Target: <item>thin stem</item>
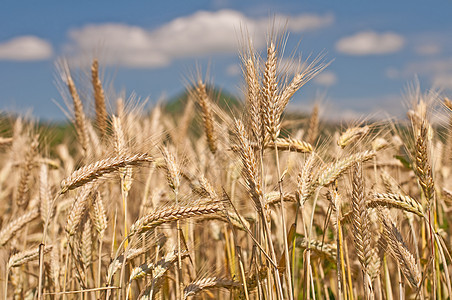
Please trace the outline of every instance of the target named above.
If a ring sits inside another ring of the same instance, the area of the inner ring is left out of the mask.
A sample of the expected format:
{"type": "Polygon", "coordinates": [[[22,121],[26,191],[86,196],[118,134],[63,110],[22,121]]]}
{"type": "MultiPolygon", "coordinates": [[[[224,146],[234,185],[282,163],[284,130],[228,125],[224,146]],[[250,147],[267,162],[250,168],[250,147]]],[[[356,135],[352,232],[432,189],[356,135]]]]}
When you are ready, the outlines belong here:
{"type": "MultiPolygon", "coordinates": [[[[274,278],[277,289],[279,293],[278,296],[279,299],[284,299],[282,287],[278,269],[275,263],[273,263],[277,261],[273,243],[271,239],[271,228],[269,227],[265,217],[267,213],[264,205],[261,205],[262,209],[260,212],[261,223],[264,225],[264,228],[268,246],[270,248],[272,259],[269,261],[272,261],[274,266],[274,278]]],[[[264,154],[264,147],[262,146],[260,150],[260,157],[261,175],[263,178],[265,173],[264,170],[264,164],[263,160],[264,154]]],[[[262,187],[263,195],[265,195],[265,191],[266,189],[264,180],[262,187]]],[[[262,204],[262,199],[260,199],[260,200],[262,204]]],[[[250,236],[254,239],[252,235],[250,236]]],[[[264,254],[266,254],[265,252],[264,250],[264,254]]]]}
{"type": "Polygon", "coordinates": [[[343,299],[342,286],[343,282],[345,285],[345,283],[342,279],[342,269],[343,264],[342,255],[342,239],[341,226],[340,215],[339,217],[338,212],[337,209],[335,214],[336,216],[337,229],[336,236],[337,241],[336,242],[337,247],[336,264],[337,273],[338,289],[338,299],[341,300],[343,299]]]}
{"type": "Polygon", "coordinates": [[[51,213],[53,209],[54,204],[61,194],[61,192],[59,192],[52,201],[48,211],[43,230],[43,237],[40,245],[39,246],[39,268],[38,289],[38,300],[42,300],[42,296],[43,296],[42,292],[43,285],[44,255],[44,251],[46,242],[47,234],[47,229],[49,224],[51,213]]]}
{"type": "MultiPolygon", "coordinates": [[[[128,214],[128,193],[124,188],[124,179],[122,175],[121,177],[121,193],[123,206],[124,214],[124,236],[127,237],[128,233],[128,222],[127,218],[128,214]]],[[[124,249],[126,248],[128,244],[128,240],[126,238],[126,242],[124,244],[124,249]]]]}
{"type": "Polygon", "coordinates": [[[8,283],[9,270],[8,266],[6,269],[5,281],[4,292],[4,300],[7,300],[8,283]]]}
{"type": "MultiPolygon", "coordinates": [[[[99,241],[98,258],[98,268],[97,287],[100,287],[101,283],[101,272],[102,262],[101,258],[102,252],[103,241],[101,237],[99,241]]],[[[98,297],[100,297],[100,294],[98,294],[98,297]]]]}
{"type": "MultiPolygon", "coordinates": [[[[178,262],[177,266],[178,270],[178,275],[177,277],[179,285],[176,289],[176,291],[179,291],[178,295],[178,299],[182,300],[183,298],[183,287],[184,289],[183,282],[182,272],[181,251],[181,231],[180,220],[177,220],[176,226],[177,228],[177,237],[178,257],[178,262]]],[[[175,196],[176,206],[178,203],[178,193],[176,189],[175,191],[175,196]]]]}
{"type": "Polygon", "coordinates": [[[288,245],[287,236],[286,222],[284,205],[283,196],[283,190],[280,166],[278,148],[275,141],[274,146],[276,163],[278,176],[278,184],[280,197],[281,217],[282,226],[283,232],[284,248],[284,252],[286,263],[286,276],[287,276],[286,280],[288,285],[288,289],[289,299],[293,300],[293,290],[292,286],[291,267],[289,253],[289,249],[288,245]]]}
{"type": "Polygon", "coordinates": [[[310,241],[312,233],[313,222],[315,211],[316,206],[318,198],[320,192],[320,188],[317,188],[315,195],[313,204],[312,208],[311,217],[309,225],[307,238],[306,259],[306,271],[307,269],[306,278],[306,291],[307,299],[310,299],[310,283],[309,285],[310,279],[310,274],[308,270],[309,270],[310,266],[310,241]]]}

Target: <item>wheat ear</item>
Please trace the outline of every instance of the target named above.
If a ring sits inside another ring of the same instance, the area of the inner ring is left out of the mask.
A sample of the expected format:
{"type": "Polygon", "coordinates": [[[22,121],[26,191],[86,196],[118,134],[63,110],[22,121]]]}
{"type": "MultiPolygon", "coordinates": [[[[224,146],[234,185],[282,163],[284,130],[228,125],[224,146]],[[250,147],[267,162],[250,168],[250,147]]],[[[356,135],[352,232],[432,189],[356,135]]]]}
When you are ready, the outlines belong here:
{"type": "Polygon", "coordinates": [[[68,177],[61,182],[61,189],[60,193],[64,193],[68,191],[84,185],[88,183],[96,180],[102,176],[128,166],[138,165],[144,162],[148,162],[153,161],[151,157],[145,153],[141,154],[115,156],[101,160],[91,164],[85,166],[75,171],[68,177]]]}
{"type": "Polygon", "coordinates": [[[0,146],[6,145],[12,143],[13,139],[14,138],[10,138],[0,137],[0,146]]]}
{"type": "Polygon", "coordinates": [[[64,81],[65,79],[70,94],[73,101],[75,118],[76,131],[83,149],[86,151],[88,150],[89,138],[87,126],[86,121],[86,117],[83,109],[83,105],[78,93],[74,82],[71,76],[69,68],[66,62],[64,66],[65,72],[65,76],[64,81]]]}
{"type": "Polygon", "coordinates": [[[243,176],[246,182],[246,185],[251,196],[251,198],[255,207],[258,212],[263,212],[262,196],[263,196],[260,182],[260,178],[258,170],[256,157],[247,135],[245,129],[241,120],[235,119],[236,136],[239,144],[238,152],[243,166],[242,171],[243,176]]]}
{"type": "Polygon", "coordinates": [[[17,192],[17,205],[25,207],[28,205],[29,197],[28,199],[29,183],[30,179],[32,170],[34,166],[34,162],[37,151],[39,144],[38,140],[39,136],[37,134],[33,139],[25,156],[25,160],[21,174],[17,192]]]}
{"type": "Polygon", "coordinates": [[[273,141],[279,136],[280,130],[281,125],[278,112],[279,110],[278,106],[277,91],[277,60],[276,49],[274,43],[270,41],[270,44],[267,48],[267,60],[265,64],[265,70],[263,80],[263,85],[262,92],[263,98],[262,106],[264,123],[267,131],[273,141]]]}
{"type": "Polygon", "coordinates": [[[6,224],[0,232],[0,246],[4,246],[21,228],[35,219],[40,216],[39,210],[38,208],[34,208],[23,215],[6,224]]]}
{"type": "Polygon", "coordinates": [[[415,200],[409,196],[404,195],[400,194],[386,193],[374,193],[373,198],[367,202],[367,205],[371,207],[381,206],[398,208],[415,214],[421,217],[425,217],[424,211],[421,204],[420,204],[415,200]]]}
{"type": "Polygon", "coordinates": [[[422,189],[427,200],[427,210],[429,210],[432,203],[433,198],[434,194],[434,184],[432,175],[432,171],[429,160],[428,151],[428,140],[427,133],[428,125],[426,122],[422,122],[419,134],[416,139],[415,172],[418,178],[419,183],[422,189]]]}
{"type": "Polygon", "coordinates": [[[411,286],[418,288],[421,282],[421,275],[413,254],[409,251],[399,231],[393,222],[387,214],[381,211],[380,212],[380,220],[383,226],[383,235],[387,242],[390,248],[390,252],[395,259],[400,269],[411,286]]]}
{"type": "Polygon", "coordinates": [[[51,208],[51,203],[52,201],[51,196],[51,192],[48,180],[48,166],[45,164],[41,164],[40,171],[40,185],[39,189],[40,205],[40,210],[41,218],[44,223],[46,222],[46,219],[51,218],[53,213],[53,208],[51,208]]]}
{"type": "Polygon", "coordinates": [[[215,153],[217,150],[217,138],[214,126],[215,122],[214,121],[211,100],[207,93],[206,84],[199,80],[195,88],[195,97],[201,109],[204,127],[209,148],[212,153],[215,153]]]}
{"type": "Polygon", "coordinates": [[[312,153],[305,162],[301,169],[301,170],[297,177],[297,196],[301,206],[311,197],[314,192],[315,188],[315,182],[314,180],[315,176],[314,169],[314,165],[316,158],[314,153],[312,153]]]}
{"type": "Polygon", "coordinates": [[[99,67],[98,60],[94,59],[91,67],[92,79],[92,83],[94,91],[95,108],[96,114],[96,124],[101,134],[101,137],[105,136],[107,129],[107,113],[105,101],[105,96],[99,76],[99,67]]]}
{"type": "MultiPolygon", "coordinates": [[[[337,253],[337,248],[336,244],[328,243],[321,241],[310,239],[309,244],[309,249],[310,249],[330,259],[335,262],[336,261],[337,253]]],[[[308,243],[306,239],[306,238],[299,236],[296,238],[295,245],[297,247],[306,249],[308,247],[308,243]]]]}
{"type": "Polygon", "coordinates": [[[68,215],[67,222],[65,230],[69,236],[73,236],[77,231],[82,219],[84,215],[87,210],[90,199],[90,196],[95,186],[91,185],[85,185],[79,192],[73,203],[68,215]]]}
{"type": "Polygon", "coordinates": [[[246,108],[248,119],[250,123],[251,132],[253,133],[253,138],[259,146],[263,141],[263,133],[262,106],[262,94],[260,88],[259,82],[259,78],[256,66],[257,62],[255,55],[251,53],[248,58],[242,58],[243,68],[247,86],[246,108]]]}
{"type": "MultiPolygon", "coordinates": [[[[37,259],[39,256],[39,247],[19,252],[10,257],[7,264],[7,269],[20,266],[30,261],[37,259]]],[[[52,245],[49,245],[44,248],[44,253],[47,253],[51,251],[53,247],[52,245]]]]}
{"type": "Polygon", "coordinates": [[[309,121],[309,126],[308,128],[306,141],[310,144],[315,144],[316,141],[318,136],[319,118],[319,105],[316,103],[313,108],[309,121]]]}
{"type": "Polygon", "coordinates": [[[164,223],[173,221],[180,220],[203,215],[216,213],[220,212],[223,208],[222,202],[196,202],[189,205],[178,206],[180,205],[175,205],[168,207],[161,208],[143,217],[138,220],[131,226],[129,235],[131,236],[135,234],[143,233],[164,223]]]}
{"type": "Polygon", "coordinates": [[[186,299],[190,296],[194,296],[203,290],[205,290],[220,287],[231,289],[240,285],[240,284],[234,281],[223,278],[215,277],[205,277],[192,282],[184,288],[184,299],[186,299]]]}
{"type": "Polygon", "coordinates": [[[161,279],[166,273],[169,269],[178,259],[178,257],[185,256],[187,255],[186,251],[179,253],[177,251],[173,251],[168,253],[165,257],[158,261],[153,268],[153,277],[151,281],[141,293],[138,297],[138,299],[153,299],[155,294],[160,287],[161,279]]]}
{"type": "Polygon", "coordinates": [[[366,151],[354,154],[351,155],[334,163],[329,164],[323,167],[319,176],[318,181],[319,186],[325,186],[330,184],[340,176],[344,172],[348,169],[355,163],[360,162],[364,162],[371,159],[376,155],[376,151],[372,150],[366,150],[366,151]]]}
{"type": "Polygon", "coordinates": [[[372,253],[371,242],[370,217],[368,213],[364,191],[364,187],[362,171],[362,167],[360,163],[356,163],[353,168],[352,193],[353,219],[353,229],[354,243],[357,253],[358,258],[367,274],[367,268],[371,260],[372,253]]]}
{"type": "Polygon", "coordinates": [[[337,143],[341,148],[345,148],[348,145],[367,134],[370,130],[369,126],[364,126],[362,127],[356,127],[348,128],[339,138],[337,143]]]}
{"type": "Polygon", "coordinates": [[[284,150],[297,152],[304,153],[309,153],[313,151],[312,145],[304,141],[296,139],[289,137],[285,138],[278,138],[273,142],[271,142],[268,146],[274,147],[275,144],[277,146],[279,150],[284,150]]]}

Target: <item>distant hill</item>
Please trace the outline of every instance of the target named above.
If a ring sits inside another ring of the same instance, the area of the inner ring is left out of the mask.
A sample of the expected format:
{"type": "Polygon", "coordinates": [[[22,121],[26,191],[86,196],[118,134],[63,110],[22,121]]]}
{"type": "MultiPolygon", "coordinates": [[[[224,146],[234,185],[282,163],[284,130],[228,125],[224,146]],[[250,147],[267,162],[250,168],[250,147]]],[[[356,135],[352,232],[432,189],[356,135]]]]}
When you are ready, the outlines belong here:
{"type": "MultiPolygon", "coordinates": [[[[236,110],[240,108],[243,104],[237,97],[226,91],[210,86],[208,86],[207,89],[208,93],[212,100],[216,104],[227,112],[236,110]]],[[[184,109],[189,98],[190,94],[188,90],[175,97],[169,100],[164,106],[164,111],[172,115],[179,115],[183,113],[184,109]]]]}

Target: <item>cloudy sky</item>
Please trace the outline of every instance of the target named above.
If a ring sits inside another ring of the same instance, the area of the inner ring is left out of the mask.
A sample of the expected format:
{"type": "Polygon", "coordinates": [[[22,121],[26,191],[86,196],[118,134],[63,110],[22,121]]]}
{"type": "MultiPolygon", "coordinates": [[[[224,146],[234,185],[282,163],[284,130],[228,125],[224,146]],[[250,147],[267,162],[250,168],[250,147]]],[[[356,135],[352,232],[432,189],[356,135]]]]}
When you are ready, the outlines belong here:
{"type": "Polygon", "coordinates": [[[87,63],[94,57],[99,58],[105,85],[112,103],[121,91],[142,99],[149,98],[151,103],[179,95],[198,69],[208,73],[214,84],[234,94],[240,95],[242,80],[238,56],[245,30],[249,33],[255,47],[264,54],[268,31],[272,24],[281,27],[285,25],[289,34],[285,51],[285,63],[291,59],[311,60],[322,54],[325,62],[331,62],[328,68],[296,94],[291,105],[295,109],[307,110],[316,98],[323,97],[330,115],[350,116],[386,111],[390,114],[402,113],[402,99],[406,87],[418,78],[422,89],[438,88],[450,96],[452,91],[452,0],[424,1],[339,1],[335,0],[313,1],[296,0],[282,1],[238,1],[234,0],[174,1],[39,1],[5,0],[0,2],[0,111],[31,112],[33,116],[50,120],[63,120],[65,116],[60,107],[65,104],[58,88],[61,83],[55,63],[65,57],[73,68],[83,87],[81,93],[89,98],[91,92],[86,82],[88,71],[87,63]]]}

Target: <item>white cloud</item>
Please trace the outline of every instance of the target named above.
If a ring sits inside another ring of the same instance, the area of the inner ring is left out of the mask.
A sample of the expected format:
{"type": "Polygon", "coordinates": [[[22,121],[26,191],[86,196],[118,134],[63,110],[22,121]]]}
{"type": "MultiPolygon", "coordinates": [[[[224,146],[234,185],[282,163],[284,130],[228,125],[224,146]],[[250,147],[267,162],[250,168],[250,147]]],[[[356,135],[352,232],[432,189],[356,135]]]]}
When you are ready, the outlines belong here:
{"type": "Polygon", "coordinates": [[[390,67],[386,69],[385,73],[388,78],[392,79],[396,79],[400,78],[400,71],[397,69],[393,67],[390,67]]]}
{"type": "Polygon", "coordinates": [[[233,76],[235,76],[240,75],[242,70],[241,69],[238,64],[230,64],[226,69],[226,74],[232,77],[233,76]]]}
{"type": "Polygon", "coordinates": [[[329,107],[325,111],[324,115],[326,119],[339,121],[350,120],[361,120],[365,119],[380,120],[386,120],[391,117],[403,117],[406,113],[401,95],[393,94],[368,97],[336,98],[330,99],[327,103],[329,107]]]}
{"type": "Polygon", "coordinates": [[[42,60],[47,59],[51,57],[53,52],[52,45],[46,41],[40,38],[33,36],[20,36],[22,37],[17,37],[4,42],[0,42],[0,60],[28,61],[42,60]]]}
{"type": "Polygon", "coordinates": [[[312,14],[303,14],[298,16],[290,17],[284,15],[276,16],[282,21],[288,20],[288,30],[291,32],[299,32],[311,30],[315,30],[319,28],[326,27],[334,23],[334,16],[331,14],[327,14],[323,16],[312,14]]]}
{"type": "MultiPolygon", "coordinates": [[[[100,50],[107,55],[102,59],[104,63],[140,68],[150,68],[166,66],[171,63],[174,59],[190,57],[199,57],[205,55],[237,53],[239,46],[238,42],[243,28],[250,32],[255,47],[259,48],[265,45],[267,32],[273,22],[273,18],[250,18],[237,11],[229,10],[220,10],[216,12],[200,11],[189,16],[177,18],[155,29],[147,29],[136,26],[114,23],[91,25],[71,30],[69,34],[71,42],[65,47],[73,57],[81,58],[85,55],[100,50]]],[[[277,15],[274,19],[276,25],[283,21],[288,21],[288,29],[292,32],[300,32],[312,30],[330,25],[335,20],[332,15],[323,15],[304,14],[296,16],[277,15]]]]}
{"type": "Polygon", "coordinates": [[[432,83],[434,87],[437,87],[441,89],[447,89],[452,90],[452,70],[450,73],[446,73],[438,74],[434,75],[433,80],[432,78],[432,83]]]}
{"type": "Polygon", "coordinates": [[[440,46],[436,44],[422,44],[424,45],[419,45],[414,48],[415,52],[420,55],[435,55],[440,54],[442,50],[441,46],[440,46]]]}
{"type": "Polygon", "coordinates": [[[337,51],[351,55],[376,55],[393,53],[401,50],[404,45],[405,41],[403,37],[395,33],[389,32],[383,33],[379,33],[372,31],[363,31],[357,33],[354,35],[342,38],[336,44],[337,51]]]}
{"type": "Polygon", "coordinates": [[[429,82],[434,88],[447,89],[452,89],[452,57],[447,58],[439,59],[430,59],[419,61],[409,63],[400,69],[393,68],[389,68],[386,73],[389,78],[396,79],[413,79],[414,76],[419,76],[422,78],[426,78],[429,82]]]}
{"type": "Polygon", "coordinates": [[[337,82],[337,77],[335,73],[331,71],[322,71],[321,73],[317,75],[314,79],[314,81],[316,84],[328,87],[335,85],[337,82]]]}

